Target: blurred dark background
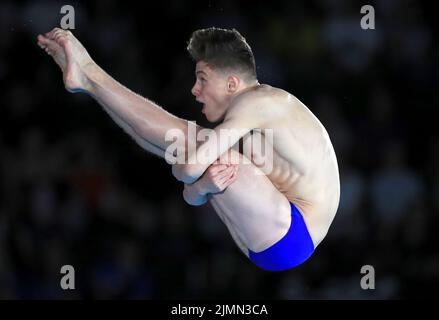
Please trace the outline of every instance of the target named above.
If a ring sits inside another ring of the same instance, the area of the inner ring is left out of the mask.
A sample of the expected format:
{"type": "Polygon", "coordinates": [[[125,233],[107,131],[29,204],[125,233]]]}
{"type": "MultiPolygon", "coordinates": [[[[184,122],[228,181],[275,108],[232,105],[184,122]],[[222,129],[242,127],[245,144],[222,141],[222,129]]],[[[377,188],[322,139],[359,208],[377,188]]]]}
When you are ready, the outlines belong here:
{"type": "Polygon", "coordinates": [[[62,1],[23,1],[1,0],[0,9],[0,299],[198,299],[213,298],[278,299],[381,299],[438,297],[439,273],[438,235],[439,227],[439,140],[434,109],[438,107],[439,61],[437,19],[431,3],[416,1],[371,1],[365,2],[325,0],[296,2],[290,1],[207,1],[190,3],[185,1],[137,2],[68,2],[75,8],[76,26],[75,34],[100,66],[128,88],[155,101],[176,115],[208,126],[190,92],[194,79],[194,64],[184,50],[191,32],[202,27],[235,27],[244,35],[254,51],[260,82],[278,86],[292,93],[308,106],[328,130],[338,157],[341,179],[341,200],[338,213],[326,237],[309,261],[294,269],[279,273],[267,273],[252,265],[239,251],[220,220],[209,206],[191,207],[182,199],[182,185],[176,182],[166,162],[146,153],[131,140],[89,96],[65,92],[59,67],[36,45],[36,36],[60,25],[62,1]],[[360,29],[361,5],[374,5],[376,18],[375,30],[360,29]],[[60,289],[61,267],[68,264],[75,267],[76,290],[60,289]],[[375,290],[361,290],[362,265],[373,265],[376,275],[375,290]]]}

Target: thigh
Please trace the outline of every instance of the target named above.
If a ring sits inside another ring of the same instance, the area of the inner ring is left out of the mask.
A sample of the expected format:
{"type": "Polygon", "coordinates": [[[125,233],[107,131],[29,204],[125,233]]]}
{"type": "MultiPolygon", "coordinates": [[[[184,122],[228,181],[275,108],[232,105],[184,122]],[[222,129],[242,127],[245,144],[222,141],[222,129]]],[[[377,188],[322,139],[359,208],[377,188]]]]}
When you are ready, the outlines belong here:
{"type": "MultiPolygon", "coordinates": [[[[279,191],[274,186],[261,170],[251,163],[244,163],[240,161],[237,180],[222,193],[214,194],[209,197],[210,202],[222,220],[226,225],[235,241],[242,251],[247,254],[249,249],[255,252],[259,252],[264,250],[271,246],[283,237],[288,231],[291,221],[291,217],[290,204],[287,198],[279,191]]],[[[241,157],[235,150],[230,150],[229,152],[241,157]]]]}

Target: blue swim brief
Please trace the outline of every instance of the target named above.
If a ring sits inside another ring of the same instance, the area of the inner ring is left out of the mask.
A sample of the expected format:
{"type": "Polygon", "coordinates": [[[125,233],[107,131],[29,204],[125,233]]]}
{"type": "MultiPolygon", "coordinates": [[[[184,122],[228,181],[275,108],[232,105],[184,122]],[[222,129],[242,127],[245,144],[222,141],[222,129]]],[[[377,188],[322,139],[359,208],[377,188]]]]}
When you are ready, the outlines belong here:
{"type": "Polygon", "coordinates": [[[256,253],[250,250],[249,251],[249,257],[252,262],[261,268],[270,271],[282,271],[296,266],[306,261],[312,254],[314,250],[314,245],[302,216],[296,207],[290,201],[291,209],[291,223],[288,231],[285,236],[273,245],[261,252],[256,253]]]}

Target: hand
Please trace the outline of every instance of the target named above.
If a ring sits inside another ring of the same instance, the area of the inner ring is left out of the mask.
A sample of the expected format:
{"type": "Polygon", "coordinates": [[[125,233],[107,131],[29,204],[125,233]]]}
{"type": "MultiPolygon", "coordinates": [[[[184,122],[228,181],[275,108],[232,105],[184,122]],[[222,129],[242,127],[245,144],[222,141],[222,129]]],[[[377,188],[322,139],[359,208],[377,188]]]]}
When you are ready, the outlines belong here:
{"type": "Polygon", "coordinates": [[[44,35],[38,35],[38,45],[50,55],[60,67],[63,73],[63,78],[66,89],[70,92],[84,91],[89,92],[91,88],[91,82],[88,80],[87,71],[93,68],[95,64],[83,46],[73,35],[70,31],[64,30],[59,28],[55,28],[44,35]]]}
{"type": "Polygon", "coordinates": [[[208,193],[216,193],[221,192],[234,182],[236,181],[237,177],[238,165],[222,164],[216,162],[210,165],[204,174],[197,183],[199,187],[199,193],[204,195],[208,193]]]}

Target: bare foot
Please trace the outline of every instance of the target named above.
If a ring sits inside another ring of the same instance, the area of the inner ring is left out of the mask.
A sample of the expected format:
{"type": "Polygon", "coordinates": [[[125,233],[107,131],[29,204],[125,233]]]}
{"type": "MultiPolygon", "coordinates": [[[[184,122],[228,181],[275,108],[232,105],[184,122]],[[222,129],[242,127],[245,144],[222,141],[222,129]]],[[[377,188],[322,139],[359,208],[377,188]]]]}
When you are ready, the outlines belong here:
{"type": "Polygon", "coordinates": [[[38,45],[50,55],[60,67],[63,73],[63,78],[66,89],[70,92],[90,92],[91,84],[87,75],[87,71],[93,68],[95,64],[84,47],[73,35],[70,31],[57,28],[55,28],[44,35],[37,35],[38,45]]]}

